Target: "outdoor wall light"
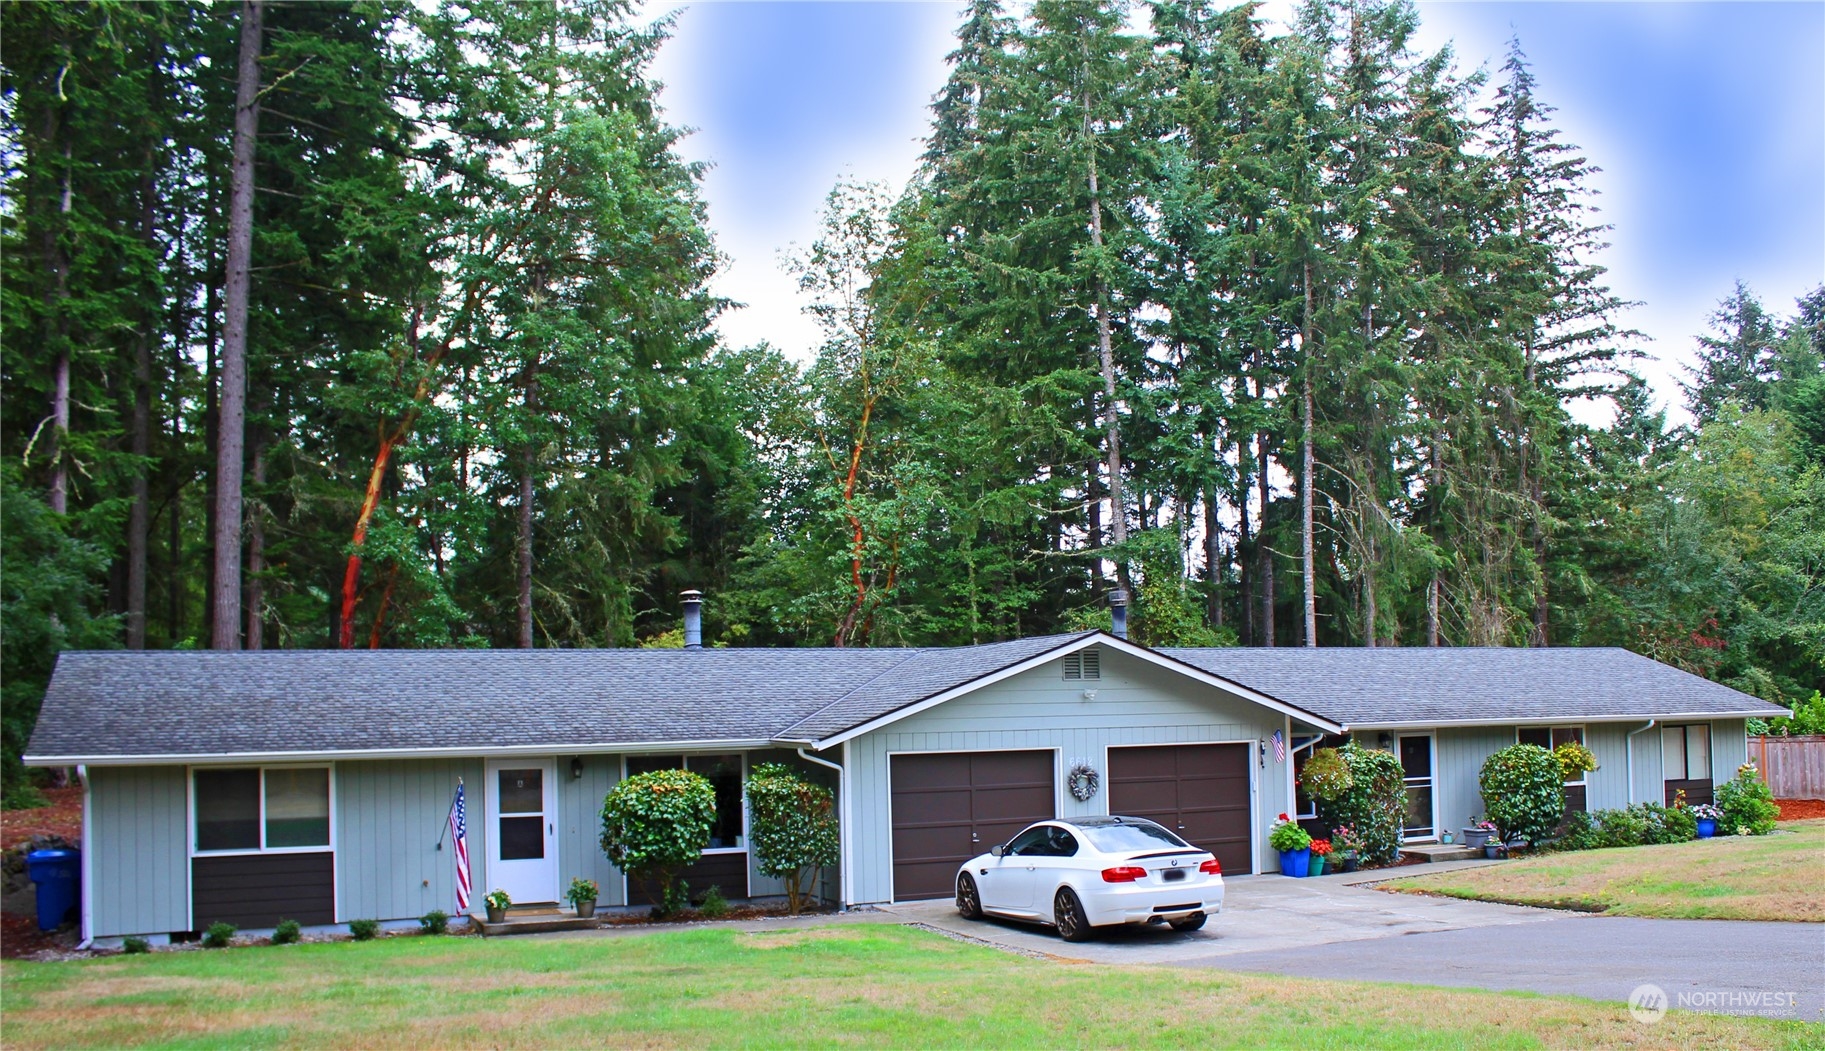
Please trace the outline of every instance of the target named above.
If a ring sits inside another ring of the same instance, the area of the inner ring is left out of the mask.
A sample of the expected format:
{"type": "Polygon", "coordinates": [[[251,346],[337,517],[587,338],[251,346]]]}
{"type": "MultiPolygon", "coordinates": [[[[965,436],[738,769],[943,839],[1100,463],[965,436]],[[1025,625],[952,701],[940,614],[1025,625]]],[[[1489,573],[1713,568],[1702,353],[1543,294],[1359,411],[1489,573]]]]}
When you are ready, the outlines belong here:
{"type": "Polygon", "coordinates": [[[583,772],[583,762],[580,756],[574,756],[570,763],[570,774],[573,780],[581,779],[583,772]]]}
{"type": "Polygon", "coordinates": [[[1378,734],[1378,749],[1386,751],[1392,751],[1392,734],[1386,731],[1383,731],[1378,734]]]}
{"type": "Polygon", "coordinates": [[[1097,691],[1093,689],[1087,689],[1082,691],[1081,696],[1083,701],[1090,702],[1094,701],[1097,696],[1097,691]]]}

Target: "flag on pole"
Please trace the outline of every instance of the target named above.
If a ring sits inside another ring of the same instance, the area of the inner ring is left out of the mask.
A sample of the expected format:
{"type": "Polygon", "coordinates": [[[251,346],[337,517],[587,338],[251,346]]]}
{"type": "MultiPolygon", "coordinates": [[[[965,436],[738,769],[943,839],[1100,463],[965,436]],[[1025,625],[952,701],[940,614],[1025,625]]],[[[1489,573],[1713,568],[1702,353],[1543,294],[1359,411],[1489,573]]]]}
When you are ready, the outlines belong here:
{"type": "Polygon", "coordinates": [[[1286,757],[1285,742],[1282,731],[1276,729],[1272,735],[1272,739],[1276,762],[1284,762],[1286,757]]]}
{"type": "Polygon", "coordinates": [[[466,814],[463,783],[459,780],[452,807],[449,813],[449,829],[453,839],[456,868],[456,904],[459,912],[465,912],[469,909],[472,886],[466,837],[466,814]]]}

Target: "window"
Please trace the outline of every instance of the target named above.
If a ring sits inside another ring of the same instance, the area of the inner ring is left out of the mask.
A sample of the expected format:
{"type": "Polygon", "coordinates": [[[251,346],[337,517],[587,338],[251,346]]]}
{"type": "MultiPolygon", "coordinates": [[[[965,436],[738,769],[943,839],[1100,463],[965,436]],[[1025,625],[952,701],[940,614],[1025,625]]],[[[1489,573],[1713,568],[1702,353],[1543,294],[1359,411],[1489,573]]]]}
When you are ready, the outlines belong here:
{"type": "Polygon", "coordinates": [[[1004,854],[1014,856],[1037,856],[1045,853],[1045,846],[1048,841],[1048,829],[1043,826],[1028,829],[1014,838],[1004,850],[1004,854]]]}
{"type": "Polygon", "coordinates": [[[1063,678],[1067,681],[1100,679],[1100,658],[1098,649],[1090,648],[1069,654],[1062,658],[1063,678]]]}
{"type": "MultiPolygon", "coordinates": [[[[1517,743],[1534,745],[1551,750],[1568,743],[1585,744],[1584,728],[1579,726],[1563,727],[1524,727],[1516,729],[1517,743]]],[[[1564,783],[1565,787],[1566,807],[1568,811],[1583,811],[1587,809],[1587,773],[1581,772],[1574,778],[1567,778],[1564,783]]]]}
{"type": "Polygon", "coordinates": [[[739,754],[724,755],[660,756],[630,756],[627,760],[627,772],[630,776],[654,771],[684,769],[702,776],[709,781],[716,795],[716,811],[708,850],[741,849],[745,847],[743,792],[743,757],[739,754]]]}
{"type": "Polygon", "coordinates": [[[1105,853],[1115,853],[1128,851],[1157,850],[1163,848],[1189,848],[1189,844],[1162,826],[1150,821],[1138,820],[1127,820],[1119,824],[1100,824],[1082,827],[1082,831],[1096,849],[1105,853]]]}
{"type": "Polygon", "coordinates": [[[194,845],[195,852],[245,852],[325,849],[331,845],[329,768],[325,767],[279,767],[271,768],[203,769],[193,773],[194,845]]]}
{"type": "Polygon", "coordinates": [[[1006,853],[1011,855],[1033,857],[1069,857],[1077,854],[1078,844],[1075,838],[1063,828],[1048,825],[1035,827],[1023,833],[1010,843],[1006,853]]]}
{"type": "Polygon", "coordinates": [[[1708,724],[1692,724],[1681,726],[1667,726],[1663,728],[1663,780],[1711,780],[1711,767],[1708,724]]]}

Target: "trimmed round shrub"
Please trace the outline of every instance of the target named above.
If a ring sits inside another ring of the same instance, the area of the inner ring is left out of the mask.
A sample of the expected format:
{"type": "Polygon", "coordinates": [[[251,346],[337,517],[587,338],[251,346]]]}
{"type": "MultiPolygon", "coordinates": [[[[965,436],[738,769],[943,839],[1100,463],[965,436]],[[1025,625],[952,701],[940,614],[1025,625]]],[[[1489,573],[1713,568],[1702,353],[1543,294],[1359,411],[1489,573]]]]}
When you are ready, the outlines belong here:
{"type": "Polygon", "coordinates": [[[1362,748],[1352,740],[1336,750],[1350,773],[1350,786],[1337,799],[1318,799],[1319,816],[1326,827],[1348,826],[1363,840],[1360,857],[1367,864],[1391,864],[1398,856],[1406,804],[1404,773],[1397,758],[1388,752],[1362,748]]]}
{"type": "Polygon", "coordinates": [[[271,940],[274,945],[296,944],[301,940],[301,926],[297,920],[286,919],[280,921],[276,926],[271,940]]]}
{"type": "Polygon", "coordinates": [[[684,770],[661,770],[629,777],[607,794],[602,805],[600,844],[609,861],[629,877],[651,881],[657,889],[652,901],[656,913],[663,915],[676,910],[684,894],[673,887],[678,872],[698,860],[710,840],[716,809],[715,791],[706,778],[684,770]]]}
{"type": "Polygon", "coordinates": [[[1543,841],[1553,834],[1565,814],[1564,769],[1555,753],[1536,745],[1515,744],[1490,755],[1481,768],[1479,784],[1487,819],[1495,824],[1503,843],[1518,837],[1531,844],[1543,841]]]}
{"type": "Polygon", "coordinates": [[[351,937],[356,941],[373,940],[378,935],[380,928],[380,922],[374,919],[359,919],[348,922],[351,937]]]}
{"type": "Polygon", "coordinates": [[[449,918],[448,914],[441,910],[432,910],[419,918],[421,933],[427,935],[441,935],[447,933],[449,918]]]}
{"type": "Polygon", "coordinates": [[[122,948],[125,954],[146,954],[152,950],[149,941],[142,937],[128,937],[124,939],[122,948]]]}
{"type": "Polygon", "coordinates": [[[783,763],[765,763],[753,768],[747,787],[750,815],[750,836],[761,874],[784,880],[790,913],[797,914],[822,868],[837,864],[839,836],[832,794],[827,788],[809,781],[783,763]]]}
{"type": "Polygon", "coordinates": [[[1765,835],[1773,830],[1779,811],[1769,787],[1762,779],[1753,762],[1741,766],[1732,779],[1717,787],[1715,794],[1716,805],[1723,811],[1723,818],[1719,823],[1719,832],[1727,834],[1765,835]]]}
{"type": "Polygon", "coordinates": [[[236,925],[224,921],[217,921],[209,926],[204,933],[201,940],[203,945],[208,948],[224,948],[230,945],[237,931],[236,925]]]}

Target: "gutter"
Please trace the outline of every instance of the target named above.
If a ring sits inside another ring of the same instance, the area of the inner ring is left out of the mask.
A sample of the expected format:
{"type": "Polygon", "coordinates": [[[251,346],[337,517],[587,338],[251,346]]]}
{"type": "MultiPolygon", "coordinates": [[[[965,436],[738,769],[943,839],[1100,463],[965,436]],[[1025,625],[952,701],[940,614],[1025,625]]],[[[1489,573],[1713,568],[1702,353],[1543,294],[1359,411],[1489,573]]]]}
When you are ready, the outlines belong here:
{"type": "Polygon", "coordinates": [[[1633,777],[1633,738],[1637,735],[1655,727],[1659,720],[1655,719],[1650,719],[1647,724],[1625,735],[1625,770],[1628,783],[1627,800],[1632,806],[1636,801],[1635,783],[1633,777]]]}
{"type": "Polygon", "coordinates": [[[1641,719],[1678,721],[1682,720],[1705,721],[1741,718],[1765,718],[1779,712],[1738,710],[1650,714],[1644,713],[1593,716],[1570,713],[1553,716],[1521,717],[1512,716],[1462,720],[1413,720],[1394,722],[1366,721],[1346,724],[1346,732],[1387,729],[1396,730],[1498,726],[1541,726],[1564,725],[1570,722],[1586,724],[1625,723],[1641,719]]]}
{"type": "Polygon", "coordinates": [[[26,766],[115,766],[235,764],[264,762],[337,761],[413,758],[507,758],[529,756],[615,754],[668,754],[680,751],[715,751],[760,750],[776,746],[771,738],[744,739],[678,740],[579,743],[550,742],[533,745],[405,747],[374,749],[330,749],[279,751],[156,753],[121,755],[27,755],[22,759],[26,766]]]}
{"type": "Polygon", "coordinates": [[[82,835],[80,869],[81,886],[79,911],[81,940],[76,948],[80,951],[89,949],[94,941],[92,911],[93,882],[92,875],[92,852],[89,848],[91,843],[91,788],[86,766],[78,765],[77,774],[83,785],[82,806],[82,835]]]}
{"type": "Polygon", "coordinates": [[[851,891],[852,869],[850,859],[851,841],[850,798],[847,770],[847,743],[843,747],[845,763],[839,764],[808,754],[803,746],[795,750],[799,757],[809,762],[836,770],[838,774],[839,848],[841,911],[848,911],[852,897],[851,891]]]}

